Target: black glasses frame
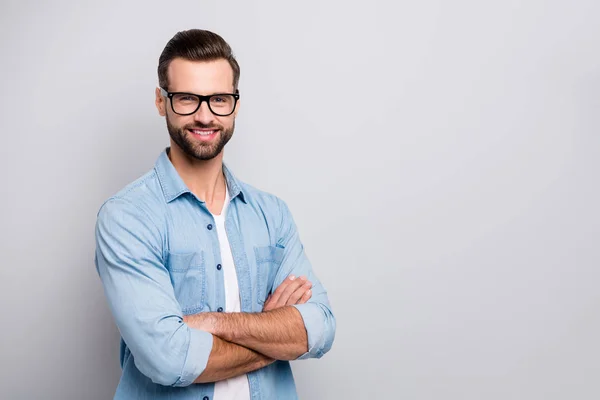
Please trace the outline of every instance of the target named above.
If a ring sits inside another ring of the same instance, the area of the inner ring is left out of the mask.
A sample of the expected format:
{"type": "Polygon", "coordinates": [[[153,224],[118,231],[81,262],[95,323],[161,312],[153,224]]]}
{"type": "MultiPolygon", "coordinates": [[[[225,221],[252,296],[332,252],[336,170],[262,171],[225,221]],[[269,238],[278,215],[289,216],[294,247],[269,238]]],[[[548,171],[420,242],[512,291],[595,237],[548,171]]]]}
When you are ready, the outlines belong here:
{"type": "Polygon", "coordinates": [[[165,89],[161,87],[160,89],[163,96],[169,98],[170,100],[172,111],[176,114],[184,116],[191,115],[197,112],[200,107],[204,101],[206,101],[209,109],[213,114],[222,117],[231,115],[235,111],[238,101],[240,97],[239,90],[236,90],[236,93],[217,93],[210,95],[200,95],[192,93],[186,92],[169,92],[165,89]],[[179,113],[175,111],[172,98],[176,95],[187,95],[196,97],[199,100],[197,108],[193,112],[187,113],[179,113]],[[222,114],[215,112],[212,108],[210,104],[210,98],[214,96],[225,96],[223,95],[233,96],[234,100],[234,104],[231,112],[227,114],[222,114]]]}

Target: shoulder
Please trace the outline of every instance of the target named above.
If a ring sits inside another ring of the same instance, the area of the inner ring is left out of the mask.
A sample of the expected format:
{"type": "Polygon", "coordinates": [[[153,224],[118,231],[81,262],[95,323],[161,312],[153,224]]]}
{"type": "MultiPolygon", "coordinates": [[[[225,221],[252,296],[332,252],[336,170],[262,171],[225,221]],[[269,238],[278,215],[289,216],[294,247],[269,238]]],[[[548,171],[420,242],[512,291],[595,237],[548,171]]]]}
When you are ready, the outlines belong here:
{"type": "Polygon", "coordinates": [[[275,232],[278,232],[278,236],[282,236],[291,230],[295,229],[295,223],[290,210],[285,200],[274,194],[258,188],[252,185],[242,182],[238,182],[244,195],[246,202],[260,217],[264,219],[267,225],[273,227],[275,232]]]}
{"type": "Polygon", "coordinates": [[[258,188],[257,187],[244,182],[239,182],[240,186],[245,198],[248,203],[255,203],[264,207],[272,208],[275,207],[275,208],[280,207],[280,203],[284,203],[282,199],[278,196],[274,194],[258,188]]]}
{"type": "Polygon", "coordinates": [[[97,219],[110,219],[122,217],[123,215],[136,216],[140,218],[147,218],[156,225],[163,214],[162,210],[166,207],[161,187],[155,170],[152,169],[132,182],[127,185],[104,201],[100,207],[97,214],[97,219]]]}
{"type": "Polygon", "coordinates": [[[275,194],[258,188],[247,183],[238,181],[242,192],[247,203],[266,211],[270,214],[274,214],[281,215],[282,212],[288,208],[285,200],[284,200],[279,196],[275,194]]]}

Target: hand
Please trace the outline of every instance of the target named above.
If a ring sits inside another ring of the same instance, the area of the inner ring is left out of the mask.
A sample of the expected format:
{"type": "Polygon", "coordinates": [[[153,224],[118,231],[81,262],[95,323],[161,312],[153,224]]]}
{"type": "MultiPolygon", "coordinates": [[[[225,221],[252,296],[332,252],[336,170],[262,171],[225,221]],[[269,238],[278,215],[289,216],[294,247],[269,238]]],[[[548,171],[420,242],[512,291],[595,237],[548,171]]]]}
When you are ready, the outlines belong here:
{"type": "Polygon", "coordinates": [[[286,306],[287,305],[302,304],[307,302],[311,298],[312,294],[311,290],[312,284],[306,277],[302,276],[297,279],[293,274],[284,280],[284,281],[267,299],[264,304],[263,311],[267,311],[286,306]]]}

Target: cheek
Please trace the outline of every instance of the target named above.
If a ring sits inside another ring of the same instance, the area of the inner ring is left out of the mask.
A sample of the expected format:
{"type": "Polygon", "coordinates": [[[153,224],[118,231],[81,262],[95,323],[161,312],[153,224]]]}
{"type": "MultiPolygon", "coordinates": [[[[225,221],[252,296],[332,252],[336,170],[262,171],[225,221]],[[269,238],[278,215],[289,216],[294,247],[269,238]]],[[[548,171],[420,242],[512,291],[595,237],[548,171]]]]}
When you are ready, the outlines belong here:
{"type": "Polygon", "coordinates": [[[194,121],[187,117],[180,116],[171,112],[167,112],[167,115],[166,115],[168,123],[173,127],[182,128],[187,125],[193,125],[194,121]]]}
{"type": "Polygon", "coordinates": [[[229,130],[233,127],[235,119],[236,118],[219,118],[216,122],[224,128],[222,129],[229,130]]]}

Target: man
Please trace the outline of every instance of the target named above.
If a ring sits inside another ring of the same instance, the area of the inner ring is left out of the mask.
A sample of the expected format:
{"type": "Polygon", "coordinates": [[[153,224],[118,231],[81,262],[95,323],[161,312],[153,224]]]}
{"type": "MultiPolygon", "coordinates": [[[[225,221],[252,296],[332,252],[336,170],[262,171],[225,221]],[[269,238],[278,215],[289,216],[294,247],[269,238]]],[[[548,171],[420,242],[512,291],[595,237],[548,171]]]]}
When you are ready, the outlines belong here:
{"type": "Polygon", "coordinates": [[[110,198],[100,208],[97,219],[95,263],[111,310],[122,337],[120,355],[122,374],[114,399],[192,399],[217,400],[240,399],[296,399],[297,395],[289,360],[321,357],[331,348],[335,333],[335,320],[324,288],[315,275],[305,253],[292,216],[285,202],[238,180],[223,162],[223,149],[233,135],[235,119],[240,108],[238,85],[240,70],[229,45],[217,34],[200,30],[178,32],[168,43],[160,56],[155,104],[160,115],[165,117],[171,144],[159,156],[154,168],[110,198]]]}

